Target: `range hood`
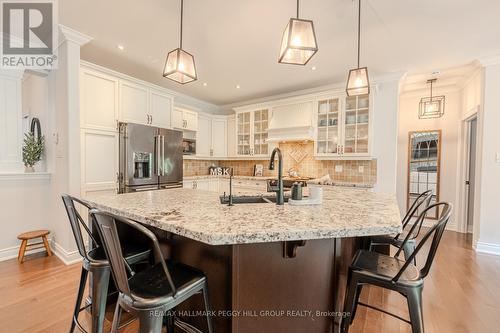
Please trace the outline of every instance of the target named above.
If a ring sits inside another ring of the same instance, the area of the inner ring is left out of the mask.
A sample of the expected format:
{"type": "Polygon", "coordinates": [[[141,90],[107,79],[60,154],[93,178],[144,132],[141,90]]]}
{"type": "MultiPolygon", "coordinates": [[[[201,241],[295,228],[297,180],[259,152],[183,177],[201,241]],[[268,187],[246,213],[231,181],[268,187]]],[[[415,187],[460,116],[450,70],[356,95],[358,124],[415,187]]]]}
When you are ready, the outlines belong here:
{"type": "Polygon", "coordinates": [[[312,125],[312,110],[313,106],[312,102],[301,102],[303,103],[292,104],[273,107],[272,112],[272,116],[269,125],[267,141],[271,142],[292,141],[310,141],[314,140],[314,128],[312,125]]]}

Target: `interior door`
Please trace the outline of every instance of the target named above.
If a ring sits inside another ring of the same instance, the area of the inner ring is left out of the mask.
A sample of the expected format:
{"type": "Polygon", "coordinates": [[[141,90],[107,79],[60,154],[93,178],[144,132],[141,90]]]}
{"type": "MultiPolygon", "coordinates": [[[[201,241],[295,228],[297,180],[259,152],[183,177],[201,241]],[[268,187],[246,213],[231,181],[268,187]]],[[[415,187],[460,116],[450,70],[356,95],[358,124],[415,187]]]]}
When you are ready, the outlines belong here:
{"type": "Polygon", "coordinates": [[[474,194],[475,184],[475,169],[476,155],[477,133],[477,117],[469,122],[469,149],[468,172],[468,179],[466,182],[468,193],[467,218],[467,232],[472,234],[473,228],[474,206],[475,192],[474,194]]]}

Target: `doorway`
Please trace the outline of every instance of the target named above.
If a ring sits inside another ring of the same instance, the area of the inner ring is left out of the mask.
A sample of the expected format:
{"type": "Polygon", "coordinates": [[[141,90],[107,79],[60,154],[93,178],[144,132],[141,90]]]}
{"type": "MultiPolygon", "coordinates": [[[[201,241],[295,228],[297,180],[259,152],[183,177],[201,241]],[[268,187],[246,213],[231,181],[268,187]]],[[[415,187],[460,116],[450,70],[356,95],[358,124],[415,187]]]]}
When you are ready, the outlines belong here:
{"type": "Polygon", "coordinates": [[[467,121],[468,132],[467,145],[467,165],[466,182],[465,180],[467,200],[466,205],[467,209],[466,214],[466,233],[473,233],[474,217],[475,184],[476,168],[477,142],[477,116],[467,121]]]}

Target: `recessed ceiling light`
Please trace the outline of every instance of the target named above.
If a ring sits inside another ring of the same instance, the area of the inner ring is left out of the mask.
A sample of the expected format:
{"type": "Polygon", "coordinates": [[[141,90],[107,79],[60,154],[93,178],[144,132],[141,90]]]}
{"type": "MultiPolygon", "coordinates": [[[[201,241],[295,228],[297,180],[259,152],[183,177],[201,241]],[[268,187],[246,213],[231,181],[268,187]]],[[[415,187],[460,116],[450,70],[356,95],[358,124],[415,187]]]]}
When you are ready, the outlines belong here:
{"type": "Polygon", "coordinates": [[[310,69],[314,71],[316,70],[316,66],[314,66],[310,69]]]}
{"type": "Polygon", "coordinates": [[[207,86],[207,83],[205,82],[204,81],[203,86],[207,86]]]}
{"type": "Polygon", "coordinates": [[[124,46],[122,45],[117,45],[117,48],[122,51],[124,50],[124,46]]]}
{"type": "Polygon", "coordinates": [[[236,89],[240,89],[241,88],[240,85],[236,85],[236,89]]]}

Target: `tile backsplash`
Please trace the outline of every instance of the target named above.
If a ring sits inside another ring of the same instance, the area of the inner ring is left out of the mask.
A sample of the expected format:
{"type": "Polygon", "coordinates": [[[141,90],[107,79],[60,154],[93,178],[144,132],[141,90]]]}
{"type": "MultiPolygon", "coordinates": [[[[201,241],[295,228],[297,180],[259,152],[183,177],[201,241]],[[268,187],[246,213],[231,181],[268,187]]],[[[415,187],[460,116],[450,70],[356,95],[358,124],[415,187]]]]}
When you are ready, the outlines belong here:
{"type": "MultiPolygon", "coordinates": [[[[287,171],[293,168],[301,176],[318,178],[329,174],[334,181],[342,182],[363,183],[376,184],[377,160],[319,160],[314,158],[314,144],[310,142],[308,143],[283,143],[278,146],[282,150],[284,162],[284,174],[287,175],[287,171]]],[[[195,160],[184,160],[184,176],[208,175],[208,168],[212,165],[227,167],[233,167],[235,175],[249,176],[253,174],[254,164],[264,164],[264,176],[275,176],[277,171],[268,170],[268,160],[225,160],[217,161],[195,160]]]]}

